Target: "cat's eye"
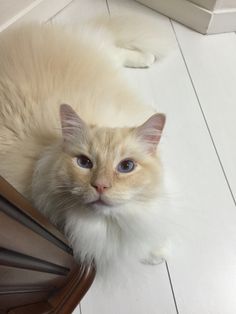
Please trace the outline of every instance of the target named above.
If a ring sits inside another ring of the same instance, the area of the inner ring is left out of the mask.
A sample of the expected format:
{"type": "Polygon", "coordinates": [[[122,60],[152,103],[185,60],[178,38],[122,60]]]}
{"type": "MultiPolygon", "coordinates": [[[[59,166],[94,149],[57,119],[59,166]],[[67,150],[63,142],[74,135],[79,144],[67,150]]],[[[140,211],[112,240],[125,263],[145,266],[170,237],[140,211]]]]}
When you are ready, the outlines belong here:
{"type": "Polygon", "coordinates": [[[82,168],[92,169],[91,168],[93,167],[93,163],[92,162],[87,156],[83,155],[80,155],[76,157],[76,161],[78,165],[82,168]]]}
{"type": "Polygon", "coordinates": [[[134,161],[130,159],[124,159],[126,160],[122,160],[118,165],[117,168],[118,172],[124,173],[128,173],[133,171],[134,170],[136,165],[134,161]]]}

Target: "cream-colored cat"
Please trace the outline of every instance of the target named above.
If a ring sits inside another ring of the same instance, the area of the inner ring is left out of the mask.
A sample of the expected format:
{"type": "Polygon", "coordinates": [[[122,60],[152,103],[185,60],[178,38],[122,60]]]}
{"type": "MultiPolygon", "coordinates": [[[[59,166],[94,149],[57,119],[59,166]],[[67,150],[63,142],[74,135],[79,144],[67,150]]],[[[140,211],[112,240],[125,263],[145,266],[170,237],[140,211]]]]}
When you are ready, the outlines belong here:
{"type": "MultiPolygon", "coordinates": [[[[99,20],[80,30],[71,32],[57,26],[26,25],[3,32],[0,37],[0,174],[4,177],[54,223],[65,232],[73,248],[76,258],[84,262],[95,260],[98,270],[105,269],[116,260],[130,256],[144,257],[151,249],[158,236],[158,216],[161,209],[159,202],[161,187],[161,167],[156,149],[165,123],[165,115],[155,114],[151,108],[141,103],[128,87],[121,74],[120,64],[137,67],[145,67],[150,65],[156,57],[155,51],[147,51],[141,48],[137,41],[131,39],[119,24],[121,20],[113,20],[99,20]]],[[[156,247],[161,244],[155,242],[156,247]]]]}

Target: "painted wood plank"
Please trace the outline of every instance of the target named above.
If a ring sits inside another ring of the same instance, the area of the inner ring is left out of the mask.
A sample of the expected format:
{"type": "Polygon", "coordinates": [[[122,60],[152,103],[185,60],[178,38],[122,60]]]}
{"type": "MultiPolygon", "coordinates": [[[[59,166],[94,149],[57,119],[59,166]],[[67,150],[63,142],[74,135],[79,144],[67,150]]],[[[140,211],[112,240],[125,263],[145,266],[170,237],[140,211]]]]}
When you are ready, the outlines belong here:
{"type": "Polygon", "coordinates": [[[36,21],[40,23],[42,23],[46,22],[51,19],[68,6],[74,1],[72,0],[43,0],[38,6],[34,8],[18,22],[27,22],[36,21]]]}
{"type": "Polygon", "coordinates": [[[226,175],[235,198],[236,198],[236,130],[236,90],[235,86],[236,80],[236,38],[235,33],[225,34],[206,37],[191,31],[176,23],[175,22],[174,26],[188,67],[202,107],[205,115],[220,158],[222,162],[226,175]]]}
{"type": "MultiPolygon", "coordinates": [[[[181,0],[167,0],[163,1],[149,0],[136,0],[157,11],[162,13],[167,16],[201,33],[206,34],[212,34],[228,32],[232,32],[236,30],[236,4],[234,4],[234,7],[221,7],[221,5],[217,8],[206,9],[205,7],[212,4],[214,7],[214,3],[205,3],[205,5],[202,5],[201,0],[199,5],[195,3],[197,1],[181,0]]],[[[205,0],[202,2],[206,2],[205,0]]]]}
{"type": "Polygon", "coordinates": [[[191,2],[187,0],[167,0],[163,1],[149,0],[137,0],[141,3],[181,23],[204,34],[208,33],[208,29],[213,13],[205,8],[191,2]]]}
{"type": "Polygon", "coordinates": [[[12,1],[6,0],[2,0],[0,3],[0,25],[4,24],[5,23],[10,19],[21,11],[23,10],[30,5],[31,5],[36,1],[34,0],[10,0],[12,1]]]}
{"type": "MultiPolygon", "coordinates": [[[[118,278],[113,278],[113,282],[112,286],[105,287],[101,286],[98,280],[82,301],[81,305],[83,314],[93,314],[94,312],[107,314],[111,313],[116,314],[131,314],[129,313],[141,314],[145,313],[176,314],[176,311],[173,297],[165,264],[153,267],[138,264],[133,266],[136,270],[130,272],[130,277],[124,281],[118,278]]],[[[145,85],[137,87],[142,98],[147,98],[148,102],[152,101],[152,97],[148,87],[148,80],[147,72],[144,70],[124,69],[125,74],[130,81],[131,88],[136,89],[135,84],[136,80],[133,78],[139,77],[145,85]]],[[[143,13],[143,6],[138,5],[128,1],[111,1],[109,0],[108,3],[111,16],[115,13],[121,14],[124,13],[143,13]]],[[[160,23],[162,27],[169,27],[168,19],[159,15],[160,23]]],[[[146,10],[144,14],[148,16],[153,17],[150,10],[146,10]]],[[[172,39],[176,45],[174,36],[172,39]]]]}
{"type": "Polygon", "coordinates": [[[212,11],[215,8],[216,4],[216,2],[219,0],[189,0],[192,2],[205,8],[212,11]]]}
{"type": "MultiPolygon", "coordinates": [[[[53,18],[52,17],[52,22],[69,25],[79,25],[96,16],[101,14],[108,15],[107,5],[105,0],[77,0],[75,1],[71,1],[73,2],[53,18]]],[[[82,307],[80,303],[73,312],[75,314],[87,314],[87,310],[83,308],[83,313],[82,311],[82,307]]],[[[92,300],[86,295],[84,300],[88,300],[88,304],[95,305],[96,306],[97,299],[92,300]]],[[[94,312],[97,312],[96,307],[94,312]]],[[[95,291],[96,294],[96,288],[95,291]]]]}
{"type": "Polygon", "coordinates": [[[82,314],[88,314],[100,313],[107,314],[131,314],[129,313],[141,314],[145,313],[152,314],[156,313],[161,314],[176,314],[174,305],[168,280],[168,277],[164,263],[157,266],[151,266],[139,264],[133,266],[132,270],[128,272],[129,276],[125,278],[123,277],[118,278],[115,274],[112,278],[112,282],[104,285],[97,279],[90,289],[85,297],[82,301],[82,314]]]}
{"type": "Polygon", "coordinates": [[[74,0],[70,5],[53,19],[54,22],[58,22],[63,23],[72,24],[74,25],[83,23],[93,18],[94,17],[101,15],[107,15],[108,13],[107,9],[106,2],[105,0],[74,0]]]}
{"type": "Polygon", "coordinates": [[[0,32],[12,25],[18,23],[34,21],[40,22],[45,22],[49,19],[56,14],[71,2],[73,0],[31,0],[9,1],[5,0],[2,2],[0,2],[0,32]]]}
{"type": "Polygon", "coordinates": [[[0,2],[0,31],[4,30],[6,28],[13,23],[26,14],[41,2],[44,0],[10,0],[12,1],[6,0],[4,0],[0,2]]]}
{"type": "MultiPolygon", "coordinates": [[[[155,65],[145,72],[145,76],[136,71],[129,73],[132,84],[137,88],[138,93],[141,89],[144,100],[157,106],[158,110],[167,113],[167,126],[165,135],[162,142],[162,157],[170,190],[170,198],[179,215],[174,216],[173,229],[172,254],[169,258],[168,262],[179,313],[184,314],[206,314],[210,313],[219,314],[232,314],[236,312],[236,303],[234,293],[236,289],[236,216],[235,207],[223,174],[203,117],[190,79],[185,64],[179,51],[175,50],[172,55],[161,63],[155,65]]],[[[203,84],[208,85],[208,79],[203,75],[201,79],[203,84]]],[[[132,12],[134,11],[134,4],[131,0],[129,5],[132,12]]],[[[204,64],[204,56],[202,56],[198,69],[204,64]]],[[[192,48],[197,50],[197,43],[192,48]]],[[[171,32],[171,25],[168,26],[171,32]]]]}
{"type": "Polygon", "coordinates": [[[50,263],[56,264],[55,257],[57,257],[60,262],[69,268],[73,265],[73,261],[72,256],[67,253],[53,243],[46,239],[23,224],[11,218],[7,215],[1,211],[0,213],[1,229],[2,234],[5,236],[0,238],[0,248],[9,250],[16,251],[24,255],[28,255],[29,250],[31,252],[31,256],[37,259],[44,260],[50,263]],[[10,229],[14,230],[14,233],[6,232],[10,229]],[[45,251],[48,251],[47,255],[45,257],[45,251]],[[39,244],[36,247],[35,243],[39,244]],[[7,242],[7,247],[5,246],[7,242]]]}
{"type": "MultiPolygon", "coordinates": [[[[131,84],[142,96],[145,101],[157,106],[158,110],[167,113],[167,126],[161,149],[167,177],[172,185],[169,197],[178,213],[173,223],[173,232],[174,236],[172,254],[169,258],[168,262],[179,313],[184,314],[206,314],[210,313],[219,314],[234,314],[236,310],[236,303],[234,294],[236,290],[236,236],[235,232],[236,218],[235,208],[216,155],[195,94],[180,52],[176,50],[160,64],[156,64],[148,70],[127,70],[126,72],[131,84]],[[177,181],[176,186],[172,184],[177,181]]],[[[112,293],[105,295],[96,287],[100,286],[96,282],[83,301],[82,306],[83,314],[101,313],[108,314],[113,313],[117,303],[119,304],[120,314],[137,313],[136,307],[141,306],[142,313],[171,314],[175,312],[166,271],[162,265],[155,268],[150,268],[151,275],[141,299],[135,300],[135,296],[140,296],[141,285],[132,285],[130,291],[127,285],[130,298],[126,290],[122,292],[122,288],[112,291],[114,295],[117,291],[119,297],[109,298],[112,293]],[[158,295],[155,302],[153,290],[158,295]]],[[[131,1],[120,1],[109,1],[110,9],[117,7],[129,7],[133,13],[139,5],[131,1]]],[[[167,31],[175,43],[175,38],[168,20],[162,17],[166,24],[167,31]]],[[[141,279],[130,276],[134,283],[141,279]]],[[[65,13],[64,18],[70,21],[70,16],[65,13]]],[[[94,11],[91,7],[89,15],[94,16],[94,11]]],[[[76,13],[72,9],[71,13],[76,19],[76,13]]],[[[159,20],[160,16],[153,12],[149,14],[155,14],[159,20]]],[[[139,6],[140,10],[149,10],[139,6]]],[[[74,313],[80,313],[78,308],[74,313]]],[[[144,268],[148,272],[149,268],[144,268]]]]}
{"type": "MultiPolygon", "coordinates": [[[[147,306],[150,311],[158,306],[163,313],[174,314],[176,313],[170,287],[165,265],[153,268],[148,266],[138,265],[137,276],[132,277],[127,284],[127,282],[119,283],[117,280],[117,287],[114,288],[114,283],[112,289],[105,287],[106,293],[100,286],[99,281],[95,283],[89,292],[85,297],[81,305],[81,310],[78,306],[74,313],[80,313],[87,314],[96,312],[101,313],[115,313],[113,309],[117,308],[118,313],[144,313],[147,306]],[[146,292],[153,291],[149,302],[147,301],[146,292]],[[143,276],[138,275],[139,271],[143,276]],[[108,303],[107,300],[111,300],[108,303]]],[[[105,1],[76,1],[65,10],[60,13],[54,20],[55,22],[70,23],[78,23],[83,22],[92,17],[103,13],[107,10],[105,5],[105,1]]]]}

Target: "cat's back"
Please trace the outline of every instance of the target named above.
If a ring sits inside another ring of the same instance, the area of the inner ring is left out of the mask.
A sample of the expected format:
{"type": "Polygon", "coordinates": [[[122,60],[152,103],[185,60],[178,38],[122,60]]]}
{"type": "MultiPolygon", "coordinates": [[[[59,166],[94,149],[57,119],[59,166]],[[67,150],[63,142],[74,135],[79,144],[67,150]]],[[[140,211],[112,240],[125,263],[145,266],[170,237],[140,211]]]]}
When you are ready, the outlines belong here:
{"type": "Polygon", "coordinates": [[[55,139],[61,138],[59,111],[60,104],[67,103],[72,106],[75,110],[87,123],[111,127],[119,127],[139,124],[152,114],[152,110],[144,109],[142,102],[138,101],[125,82],[120,74],[120,68],[113,64],[114,59],[109,57],[116,49],[112,51],[112,41],[102,29],[83,28],[78,30],[67,30],[60,26],[29,24],[7,30],[0,34],[0,174],[4,176],[22,193],[29,184],[35,162],[44,148],[52,144],[55,139]]]}
{"type": "Polygon", "coordinates": [[[107,97],[105,87],[116,72],[112,64],[108,66],[102,42],[100,43],[95,39],[97,46],[88,38],[90,31],[72,32],[65,30],[61,26],[29,24],[10,29],[0,34],[0,169],[0,173],[20,191],[24,192],[30,181],[35,161],[44,148],[51,144],[61,136],[59,113],[60,104],[67,103],[74,107],[79,114],[89,122],[96,114],[95,107],[107,97]]]}
{"type": "Polygon", "coordinates": [[[89,123],[104,126],[120,126],[132,124],[132,121],[145,119],[142,112],[143,106],[132,93],[120,74],[121,68],[116,65],[114,56],[117,50],[112,50],[112,40],[107,32],[101,28],[92,29],[86,25],[72,29],[68,29],[58,25],[47,25],[29,24],[7,30],[0,34],[0,103],[1,111],[5,113],[0,116],[2,124],[8,119],[14,122],[16,127],[34,127],[40,124],[45,129],[49,120],[51,125],[58,127],[59,117],[59,104],[68,103],[89,123]],[[19,125],[19,115],[28,120],[28,124],[19,125]],[[142,113],[136,120],[139,111],[142,113]]]}
{"type": "Polygon", "coordinates": [[[103,74],[107,76],[111,70],[107,65],[105,58],[102,53],[99,54],[100,46],[92,46],[82,33],[71,33],[58,26],[30,24],[8,30],[4,32],[0,35],[0,100],[1,111],[6,113],[1,115],[1,119],[6,119],[9,113],[11,116],[11,121],[15,116],[23,115],[26,119],[29,112],[31,115],[31,122],[35,114],[38,120],[43,110],[48,112],[53,111],[51,114],[55,114],[53,107],[57,111],[60,103],[67,102],[75,106],[80,106],[80,100],[89,96],[89,90],[93,90],[96,94],[96,88],[103,83],[103,74]]]}

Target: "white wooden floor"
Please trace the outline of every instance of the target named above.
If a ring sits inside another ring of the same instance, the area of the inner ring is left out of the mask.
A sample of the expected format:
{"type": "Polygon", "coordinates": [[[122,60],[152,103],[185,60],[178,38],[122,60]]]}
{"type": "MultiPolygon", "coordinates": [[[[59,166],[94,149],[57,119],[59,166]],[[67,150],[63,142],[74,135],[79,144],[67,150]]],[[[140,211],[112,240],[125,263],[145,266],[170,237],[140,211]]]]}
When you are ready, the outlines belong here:
{"type": "Polygon", "coordinates": [[[182,241],[177,241],[173,248],[172,254],[167,263],[155,267],[140,265],[137,273],[120,282],[116,279],[116,288],[101,287],[97,281],[90,290],[74,313],[93,314],[236,314],[236,210],[235,206],[236,190],[236,33],[207,36],[201,35],[131,0],[75,0],[54,18],[55,22],[76,23],[101,13],[110,14],[126,11],[141,11],[148,16],[156,16],[166,29],[166,33],[175,48],[171,54],[161,64],[157,63],[148,70],[126,70],[131,83],[145,100],[156,105],[158,110],[167,114],[167,126],[162,145],[162,155],[166,169],[174,177],[176,189],[173,193],[173,204],[176,200],[179,213],[176,223],[181,231],[183,237],[182,241]]]}

